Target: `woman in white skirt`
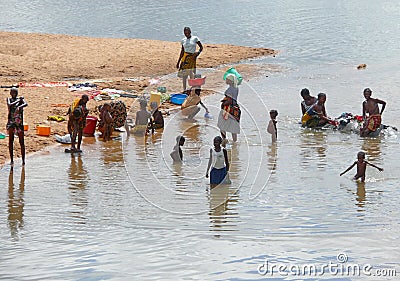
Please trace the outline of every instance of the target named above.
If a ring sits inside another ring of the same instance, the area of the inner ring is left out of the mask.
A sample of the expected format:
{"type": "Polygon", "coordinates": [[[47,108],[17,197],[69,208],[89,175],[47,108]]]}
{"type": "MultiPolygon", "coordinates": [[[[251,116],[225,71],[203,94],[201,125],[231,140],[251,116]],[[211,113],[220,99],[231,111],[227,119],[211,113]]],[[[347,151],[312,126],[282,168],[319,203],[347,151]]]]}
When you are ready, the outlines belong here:
{"type": "Polygon", "coordinates": [[[221,101],[221,110],[219,114],[218,121],[217,125],[220,130],[222,138],[224,139],[223,143],[226,143],[226,133],[229,132],[232,134],[233,142],[237,142],[237,136],[240,132],[240,119],[241,111],[239,105],[237,104],[238,92],[238,82],[237,77],[233,74],[229,74],[226,78],[226,82],[229,86],[225,93],[225,97],[221,101]]]}

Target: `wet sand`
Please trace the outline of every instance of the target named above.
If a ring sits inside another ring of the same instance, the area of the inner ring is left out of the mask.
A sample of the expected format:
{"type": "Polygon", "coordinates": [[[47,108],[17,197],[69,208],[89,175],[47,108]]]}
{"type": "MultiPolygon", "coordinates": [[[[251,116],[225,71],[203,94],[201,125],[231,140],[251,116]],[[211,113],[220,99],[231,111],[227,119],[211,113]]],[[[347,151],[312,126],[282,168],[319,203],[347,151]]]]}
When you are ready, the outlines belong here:
{"type": "MultiPolygon", "coordinates": [[[[143,94],[144,90],[149,92],[160,86],[165,86],[169,93],[181,91],[181,80],[172,75],[170,79],[162,79],[159,85],[150,86],[149,80],[176,72],[176,64],[180,49],[180,43],[153,40],[135,39],[93,38],[64,35],[0,32],[0,86],[7,86],[16,85],[21,82],[42,82],[66,81],[70,83],[85,82],[93,82],[100,88],[114,88],[120,90],[125,90],[137,95],[143,94]]],[[[65,116],[68,108],[63,105],[68,105],[83,93],[67,91],[67,87],[19,87],[19,95],[25,96],[28,106],[24,112],[24,122],[29,125],[29,130],[25,133],[26,153],[34,152],[55,143],[54,134],[63,135],[67,133],[66,122],[47,121],[47,116],[58,115],[65,116]],[[39,124],[51,125],[51,137],[37,136],[34,128],[39,124]]],[[[222,71],[226,70],[229,64],[237,64],[236,67],[246,79],[258,74],[262,70],[259,65],[244,63],[247,59],[274,55],[278,53],[271,49],[246,47],[242,46],[207,44],[203,42],[204,50],[198,59],[197,68],[218,69],[222,71]]],[[[1,96],[0,111],[0,123],[4,125],[0,132],[6,133],[5,126],[7,119],[7,108],[5,100],[9,95],[9,89],[3,87],[0,91],[1,96]]],[[[207,76],[207,89],[213,89],[224,87],[220,72],[210,72],[207,76]]],[[[0,165],[4,164],[9,158],[8,147],[8,138],[0,140],[0,165]]],[[[136,100],[131,98],[121,98],[129,108],[132,115],[136,110],[136,100]]],[[[89,101],[88,105],[91,115],[97,115],[95,108],[102,102],[89,101]]],[[[14,158],[21,157],[17,138],[14,143],[14,158]]],[[[161,108],[165,111],[175,106],[166,102],[161,108]]],[[[211,94],[214,90],[207,90],[204,94],[211,94]]]]}

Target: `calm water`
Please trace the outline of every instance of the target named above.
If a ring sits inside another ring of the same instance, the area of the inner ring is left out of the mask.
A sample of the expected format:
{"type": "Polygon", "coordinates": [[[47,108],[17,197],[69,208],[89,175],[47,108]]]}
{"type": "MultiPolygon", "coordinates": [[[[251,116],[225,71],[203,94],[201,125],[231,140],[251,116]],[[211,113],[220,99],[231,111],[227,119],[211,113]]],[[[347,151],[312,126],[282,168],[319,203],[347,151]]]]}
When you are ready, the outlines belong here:
{"type": "MultiPolygon", "coordinates": [[[[398,241],[400,230],[399,217],[398,134],[393,131],[378,139],[361,139],[357,135],[330,131],[315,132],[299,129],[299,90],[308,86],[313,94],[323,91],[328,94],[327,113],[335,117],[346,111],[360,114],[363,88],[372,87],[375,96],[388,101],[383,123],[399,127],[397,94],[400,84],[397,65],[398,55],[400,5],[397,1],[288,1],[267,4],[263,1],[220,1],[212,6],[203,0],[183,6],[190,2],[145,1],[95,2],[1,1],[2,16],[0,26],[2,30],[59,33],[105,37],[135,37],[168,40],[177,40],[181,37],[180,30],[190,20],[192,28],[204,42],[227,43],[278,48],[284,51],[279,57],[256,60],[258,64],[279,64],[282,71],[272,73],[266,65],[264,75],[241,85],[239,97],[243,109],[242,130],[238,143],[230,147],[232,185],[209,190],[204,174],[212,138],[217,135],[216,120],[206,120],[199,114],[196,122],[188,122],[179,114],[169,116],[165,131],[145,140],[122,134],[120,139],[106,143],[89,138],[85,138],[84,153],[80,156],[65,155],[62,145],[28,158],[25,170],[18,164],[12,174],[7,166],[0,171],[0,179],[3,183],[0,194],[0,280],[263,280],[270,276],[262,276],[256,271],[267,259],[270,264],[296,265],[337,263],[337,255],[344,253],[348,256],[348,263],[361,265],[370,264],[376,269],[400,269],[398,241]],[[338,174],[352,163],[360,149],[367,151],[367,160],[386,169],[382,174],[369,166],[365,185],[350,181],[355,169],[341,178],[338,174]],[[272,146],[266,133],[267,115],[265,111],[272,108],[279,109],[279,142],[272,146]],[[185,163],[181,166],[172,164],[169,157],[177,133],[182,133],[188,138],[184,148],[185,163]],[[360,63],[368,63],[366,71],[356,71],[355,66],[360,63]]],[[[205,99],[214,117],[218,116],[219,95],[205,99]]],[[[281,276],[276,272],[272,279],[319,279],[314,277],[281,276]]],[[[327,274],[323,277],[333,280],[351,280],[357,277],[337,276],[327,274]]],[[[370,280],[395,280],[375,277],[370,280]]]]}

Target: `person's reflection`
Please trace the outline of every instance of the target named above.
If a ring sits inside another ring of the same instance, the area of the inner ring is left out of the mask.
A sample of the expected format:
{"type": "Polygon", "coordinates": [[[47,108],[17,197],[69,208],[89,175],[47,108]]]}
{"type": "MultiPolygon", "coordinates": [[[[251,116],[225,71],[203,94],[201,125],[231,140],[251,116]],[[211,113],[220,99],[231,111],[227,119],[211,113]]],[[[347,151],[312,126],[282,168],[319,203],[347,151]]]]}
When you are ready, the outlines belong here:
{"type": "Polygon", "coordinates": [[[365,204],[366,200],[366,196],[365,183],[363,182],[358,182],[357,180],[357,184],[356,201],[357,201],[356,205],[359,207],[357,211],[361,212],[364,211],[365,204]]]}
{"type": "Polygon", "coordinates": [[[187,161],[185,161],[185,165],[191,165],[194,169],[198,168],[202,161],[200,155],[200,151],[203,146],[204,145],[200,139],[200,126],[199,124],[183,120],[181,122],[180,129],[186,140],[185,149],[186,154],[185,157],[187,161]]]}
{"type": "Polygon", "coordinates": [[[318,161],[317,166],[319,168],[324,168],[326,165],[326,133],[321,131],[310,131],[309,129],[305,129],[301,131],[300,136],[301,141],[300,148],[300,153],[302,157],[300,165],[303,167],[308,167],[310,162],[314,162],[316,157],[318,161]],[[314,153],[317,152],[317,155],[314,153]]]}
{"type": "Polygon", "coordinates": [[[17,191],[14,191],[14,176],[13,169],[10,170],[9,179],[9,183],[8,194],[9,198],[8,203],[8,224],[10,229],[11,235],[14,239],[18,237],[18,230],[22,228],[24,224],[23,220],[24,204],[25,175],[25,168],[23,165],[21,172],[19,188],[17,191]]]}
{"type": "Polygon", "coordinates": [[[380,146],[381,144],[381,139],[379,138],[365,138],[363,141],[362,146],[362,150],[365,151],[365,152],[368,157],[368,161],[375,162],[379,163],[381,159],[380,160],[381,152],[380,146]]]}
{"type": "Polygon", "coordinates": [[[273,173],[276,171],[277,161],[277,143],[273,143],[269,146],[270,150],[267,152],[268,158],[268,167],[272,174],[273,173]]]}
{"type": "Polygon", "coordinates": [[[122,145],[121,141],[115,140],[117,141],[104,142],[102,148],[101,146],[104,164],[107,166],[115,164],[122,164],[124,160],[122,145]]]}
{"type": "Polygon", "coordinates": [[[164,129],[159,129],[155,130],[155,132],[151,134],[150,139],[151,137],[151,142],[154,144],[159,144],[161,142],[163,134],[164,129]]]}
{"type": "MultiPolygon", "coordinates": [[[[227,149],[228,157],[230,165],[228,174],[233,186],[236,184],[240,184],[242,183],[237,180],[239,180],[243,177],[240,176],[240,172],[242,171],[242,164],[239,159],[239,155],[240,145],[239,143],[233,143],[231,149],[227,149]]],[[[239,186],[236,187],[239,188],[239,186]]]]}
{"type": "Polygon", "coordinates": [[[71,162],[70,167],[68,172],[69,180],[69,184],[70,196],[73,206],[76,207],[71,213],[74,218],[79,219],[79,223],[85,223],[86,218],[84,212],[88,204],[86,189],[88,181],[88,173],[84,167],[81,155],[74,156],[72,153],[71,158],[71,162]]]}
{"type": "Polygon", "coordinates": [[[211,225],[211,231],[234,231],[235,225],[232,220],[236,219],[238,216],[238,214],[234,207],[238,201],[238,197],[237,190],[229,185],[225,184],[221,184],[217,186],[210,189],[209,196],[209,201],[210,209],[209,213],[211,225]]]}

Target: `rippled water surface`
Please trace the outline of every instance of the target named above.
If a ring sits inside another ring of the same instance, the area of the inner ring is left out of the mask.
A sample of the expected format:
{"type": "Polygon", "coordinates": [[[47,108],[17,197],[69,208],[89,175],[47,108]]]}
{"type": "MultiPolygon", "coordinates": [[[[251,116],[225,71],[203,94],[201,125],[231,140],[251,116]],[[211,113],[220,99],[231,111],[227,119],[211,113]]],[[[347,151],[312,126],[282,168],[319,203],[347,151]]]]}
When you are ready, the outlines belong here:
{"type": "MultiPolygon", "coordinates": [[[[2,30],[44,32],[109,37],[136,37],[178,41],[183,26],[188,22],[204,41],[270,47],[284,50],[279,57],[254,61],[266,67],[263,75],[244,83],[240,88],[239,99],[243,112],[239,142],[229,146],[231,184],[210,190],[205,175],[208,153],[213,137],[217,135],[216,122],[221,94],[204,99],[215,119],[203,119],[203,110],[192,123],[178,113],[167,117],[165,130],[146,139],[122,134],[120,138],[108,143],[86,137],[82,156],[65,154],[61,145],[29,157],[24,170],[18,162],[12,174],[7,166],[0,170],[0,274],[0,280],[259,280],[271,276],[261,276],[257,271],[263,263],[291,265],[337,263],[337,255],[347,254],[349,264],[371,264],[374,269],[400,269],[398,242],[400,230],[398,205],[400,196],[399,186],[398,133],[392,130],[377,139],[361,139],[355,134],[332,131],[312,131],[299,128],[300,89],[307,86],[313,94],[326,91],[328,115],[337,116],[346,111],[360,114],[363,88],[372,87],[375,96],[389,102],[382,118],[385,124],[398,127],[399,106],[397,97],[400,84],[398,72],[399,8],[397,1],[283,1],[272,3],[265,1],[221,1],[212,5],[207,2],[127,1],[64,2],[42,1],[1,1],[0,6],[6,12],[0,20],[2,30]],[[366,184],[351,181],[354,170],[342,177],[338,175],[354,161],[359,150],[366,151],[368,160],[386,170],[381,173],[368,166],[366,184]],[[172,165],[169,155],[179,132],[186,136],[183,165],[172,165]],[[272,145],[266,131],[268,111],[273,108],[278,109],[278,144],[272,145]],[[280,64],[282,71],[272,73],[266,65],[280,64]],[[368,63],[365,71],[354,70],[358,63],[368,63]]],[[[352,280],[358,277],[327,275],[327,279],[352,280]]],[[[275,272],[274,280],[297,279],[292,274],[286,277],[275,272]]],[[[319,279],[319,277],[300,277],[299,279],[319,279]]]]}

